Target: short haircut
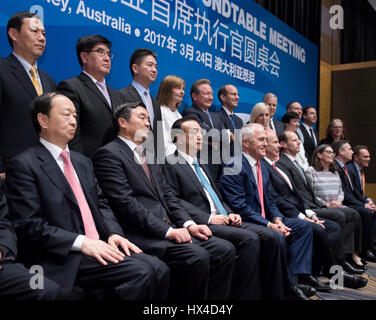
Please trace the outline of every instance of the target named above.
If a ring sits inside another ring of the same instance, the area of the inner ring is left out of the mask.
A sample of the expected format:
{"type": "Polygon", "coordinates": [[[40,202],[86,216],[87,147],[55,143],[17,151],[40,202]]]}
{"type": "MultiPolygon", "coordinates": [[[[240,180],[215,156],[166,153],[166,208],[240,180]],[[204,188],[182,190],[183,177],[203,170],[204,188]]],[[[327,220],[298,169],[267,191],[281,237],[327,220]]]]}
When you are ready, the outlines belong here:
{"type": "MultiPolygon", "coordinates": [[[[332,148],[332,146],[328,144],[321,144],[323,145],[319,145],[315,150],[312,156],[312,167],[317,171],[323,171],[323,167],[320,160],[318,156],[319,152],[321,155],[325,150],[327,148],[332,148]]],[[[336,172],[336,170],[333,163],[332,162],[329,166],[329,171],[334,172],[332,173],[336,172]]]]}
{"type": "Polygon", "coordinates": [[[145,105],[142,101],[138,101],[134,102],[130,102],[124,103],[118,106],[116,109],[113,114],[113,124],[116,131],[119,132],[120,128],[118,121],[119,117],[128,121],[129,120],[131,116],[132,110],[138,107],[142,107],[146,109],[147,109],[145,105]]]}
{"type": "Polygon", "coordinates": [[[194,121],[198,122],[196,118],[192,116],[186,116],[175,121],[172,126],[171,129],[171,139],[173,143],[176,143],[177,139],[176,138],[176,130],[182,130],[182,125],[186,122],[190,121],[194,121]]]}
{"type": "Polygon", "coordinates": [[[298,120],[300,119],[298,114],[294,112],[286,112],[288,113],[284,114],[281,120],[282,120],[282,123],[287,124],[288,124],[294,119],[298,119],[298,120]]]}
{"type": "Polygon", "coordinates": [[[368,147],[365,145],[356,145],[353,149],[354,153],[353,156],[354,159],[355,156],[359,156],[360,155],[360,151],[364,149],[368,151],[368,147]]]}
{"type": "Polygon", "coordinates": [[[227,88],[226,90],[227,85],[225,85],[221,87],[218,92],[218,98],[221,103],[222,103],[222,101],[220,97],[222,95],[226,95],[228,93],[227,88]]]}
{"type": "Polygon", "coordinates": [[[21,12],[15,13],[9,20],[7,24],[7,30],[6,28],[7,33],[8,41],[11,47],[13,48],[13,40],[10,38],[9,33],[8,34],[10,28],[13,28],[17,30],[18,31],[20,31],[23,24],[25,18],[30,18],[37,17],[39,20],[39,16],[35,13],[33,12],[23,11],[21,12]]]}
{"type": "Polygon", "coordinates": [[[199,94],[200,91],[199,88],[202,84],[206,84],[211,85],[211,84],[210,80],[206,79],[199,79],[192,84],[190,92],[192,98],[192,93],[199,94]]]}
{"type": "Polygon", "coordinates": [[[41,127],[38,120],[38,114],[41,113],[45,115],[49,116],[52,108],[52,102],[54,98],[58,96],[62,96],[65,97],[64,95],[57,92],[50,92],[40,95],[42,96],[38,96],[33,100],[31,108],[31,116],[33,125],[38,134],[41,132],[41,127]]]}
{"type": "Polygon", "coordinates": [[[264,129],[265,131],[265,129],[261,124],[255,123],[250,123],[246,125],[241,129],[242,140],[243,139],[249,139],[253,137],[255,129],[259,128],[257,127],[264,129]]]}
{"type": "Polygon", "coordinates": [[[303,108],[302,111],[303,111],[302,115],[306,115],[308,112],[308,110],[312,108],[316,110],[317,109],[313,106],[307,106],[303,108]]]}
{"type": "Polygon", "coordinates": [[[154,57],[155,59],[157,58],[157,54],[152,50],[147,48],[138,48],[140,49],[136,49],[131,55],[129,64],[131,73],[132,74],[132,78],[134,77],[134,73],[132,68],[133,64],[140,65],[145,57],[150,55],[154,57]]]}
{"type": "Polygon", "coordinates": [[[263,96],[262,101],[265,102],[270,98],[274,98],[273,97],[277,98],[277,96],[273,93],[267,93],[263,96]]]}
{"type": "Polygon", "coordinates": [[[338,156],[339,154],[339,150],[343,150],[343,146],[348,143],[349,144],[351,143],[347,140],[338,140],[340,141],[336,141],[331,144],[333,145],[331,145],[335,154],[335,156],[338,156]]]}
{"type": "Polygon", "coordinates": [[[250,123],[255,123],[256,119],[260,116],[260,114],[266,111],[268,111],[270,115],[270,110],[269,106],[266,103],[262,102],[258,102],[260,103],[255,104],[252,109],[250,116],[250,123]]]}
{"type": "Polygon", "coordinates": [[[294,103],[298,103],[298,101],[293,101],[289,103],[288,103],[286,107],[287,112],[291,112],[289,111],[292,106],[294,103]]]}
{"type": "MultiPolygon", "coordinates": [[[[278,137],[279,143],[283,142],[288,143],[288,136],[286,132],[287,132],[286,130],[284,131],[278,135],[278,137]]],[[[283,149],[282,147],[281,145],[281,149],[283,149]]]]}
{"type": "Polygon", "coordinates": [[[93,49],[98,43],[102,43],[106,45],[110,50],[112,45],[112,44],[110,40],[109,40],[103,36],[99,35],[88,35],[90,36],[85,36],[78,39],[76,46],[76,52],[79,63],[81,67],[83,66],[83,62],[80,56],[81,52],[87,52],[93,49]]]}
{"type": "Polygon", "coordinates": [[[180,88],[181,86],[185,87],[185,81],[181,78],[177,76],[173,75],[167,75],[162,81],[159,87],[159,88],[156,99],[159,101],[160,105],[165,105],[167,106],[170,102],[173,96],[172,89],[176,88],[180,88]]]}

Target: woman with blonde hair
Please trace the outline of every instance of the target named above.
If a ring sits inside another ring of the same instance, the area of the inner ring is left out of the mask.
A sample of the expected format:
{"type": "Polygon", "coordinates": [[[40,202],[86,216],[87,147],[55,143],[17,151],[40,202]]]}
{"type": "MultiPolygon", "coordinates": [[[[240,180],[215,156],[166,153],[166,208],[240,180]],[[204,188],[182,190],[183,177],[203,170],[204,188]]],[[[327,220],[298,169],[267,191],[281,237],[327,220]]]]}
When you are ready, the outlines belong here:
{"type": "Polygon", "coordinates": [[[181,78],[177,76],[172,75],[168,75],[163,79],[161,83],[158,91],[157,98],[161,106],[162,121],[165,150],[165,155],[173,154],[175,152],[176,148],[171,139],[171,128],[174,122],[182,117],[178,110],[183,99],[185,86],[185,81],[181,78]]]}
{"type": "Polygon", "coordinates": [[[264,126],[265,128],[269,127],[270,117],[270,109],[268,105],[263,102],[260,102],[253,106],[250,116],[250,119],[249,123],[258,123],[264,126]]]}

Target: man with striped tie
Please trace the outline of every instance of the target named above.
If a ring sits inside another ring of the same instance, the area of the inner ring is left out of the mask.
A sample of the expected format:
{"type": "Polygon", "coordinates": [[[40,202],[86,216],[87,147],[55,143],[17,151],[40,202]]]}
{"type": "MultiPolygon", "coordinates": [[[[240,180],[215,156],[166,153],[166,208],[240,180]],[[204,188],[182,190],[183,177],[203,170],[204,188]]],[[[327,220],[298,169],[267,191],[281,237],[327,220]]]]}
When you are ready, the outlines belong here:
{"type": "Polygon", "coordinates": [[[7,58],[0,58],[0,111],[1,115],[0,120],[0,178],[5,179],[7,160],[29,147],[38,143],[38,136],[33,128],[30,115],[30,105],[34,98],[40,95],[44,92],[48,92],[54,90],[56,86],[55,82],[49,75],[39,68],[37,61],[42,55],[45,49],[46,45],[45,29],[42,22],[36,14],[31,12],[17,12],[9,20],[7,26],[7,31],[8,41],[12,49],[12,53],[7,58]]]}

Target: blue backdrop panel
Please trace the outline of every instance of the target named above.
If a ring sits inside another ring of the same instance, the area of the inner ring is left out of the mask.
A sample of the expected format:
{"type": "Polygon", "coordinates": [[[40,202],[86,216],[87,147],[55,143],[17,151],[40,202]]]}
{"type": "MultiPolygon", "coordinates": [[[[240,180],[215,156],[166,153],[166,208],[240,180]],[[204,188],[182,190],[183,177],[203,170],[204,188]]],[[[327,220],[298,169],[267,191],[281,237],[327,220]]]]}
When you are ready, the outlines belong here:
{"type": "Polygon", "coordinates": [[[75,45],[79,37],[91,34],[101,34],[112,40],[114,56],[111,73],[106,79],[115,90],[127,86],[131,80],[129,68],[129,58],[134,49],[144,47],[153,49],[158,55],[158,77],[151,87],[152,94],[156,96],[160,82],[165,76],[172,74],[184,78],[186,82],[186,94],[180,110],[190,106],[189,88],[194,81],[201,78],[211,79],[215,97],[214,108],[218,108],[219,102],[215,95],[223,84],[234,84],[238,88],[240,95],[239,107],[236,112],[249,114],[253,105],[260,101],[265,92],[274,92],[278,97],[277,119],[285,113],[287,103],[295,99],[303,105],[317,105],[318,47],[299,34],[251,0],[56,0],[19,0],[15,1],[2,1],[0,5],[0,33],[1,39],[0,56],[7,56],[11,50],[7,43],[6,28],[7,21],[13,13],[25,10],[38,11],[46,26],[47,48],[43,56],[38,60],[38,64],[58,82],[78,74],[81,70],[75,53],[75,45]]]}

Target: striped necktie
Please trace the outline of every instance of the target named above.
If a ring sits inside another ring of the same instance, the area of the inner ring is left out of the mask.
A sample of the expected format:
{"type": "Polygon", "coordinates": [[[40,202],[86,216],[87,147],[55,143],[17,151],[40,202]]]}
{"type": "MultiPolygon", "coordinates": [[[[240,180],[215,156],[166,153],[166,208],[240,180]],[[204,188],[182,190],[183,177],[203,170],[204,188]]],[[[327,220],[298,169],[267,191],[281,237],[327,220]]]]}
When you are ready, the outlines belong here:
{"type": "Polygon", "coordinates": [[[34,66],[31,66],[30,71],[31,76],[31,80],[38,95],[39,96],[43,94],[43,90],[38,80],[36,69],[34,66]]]}

